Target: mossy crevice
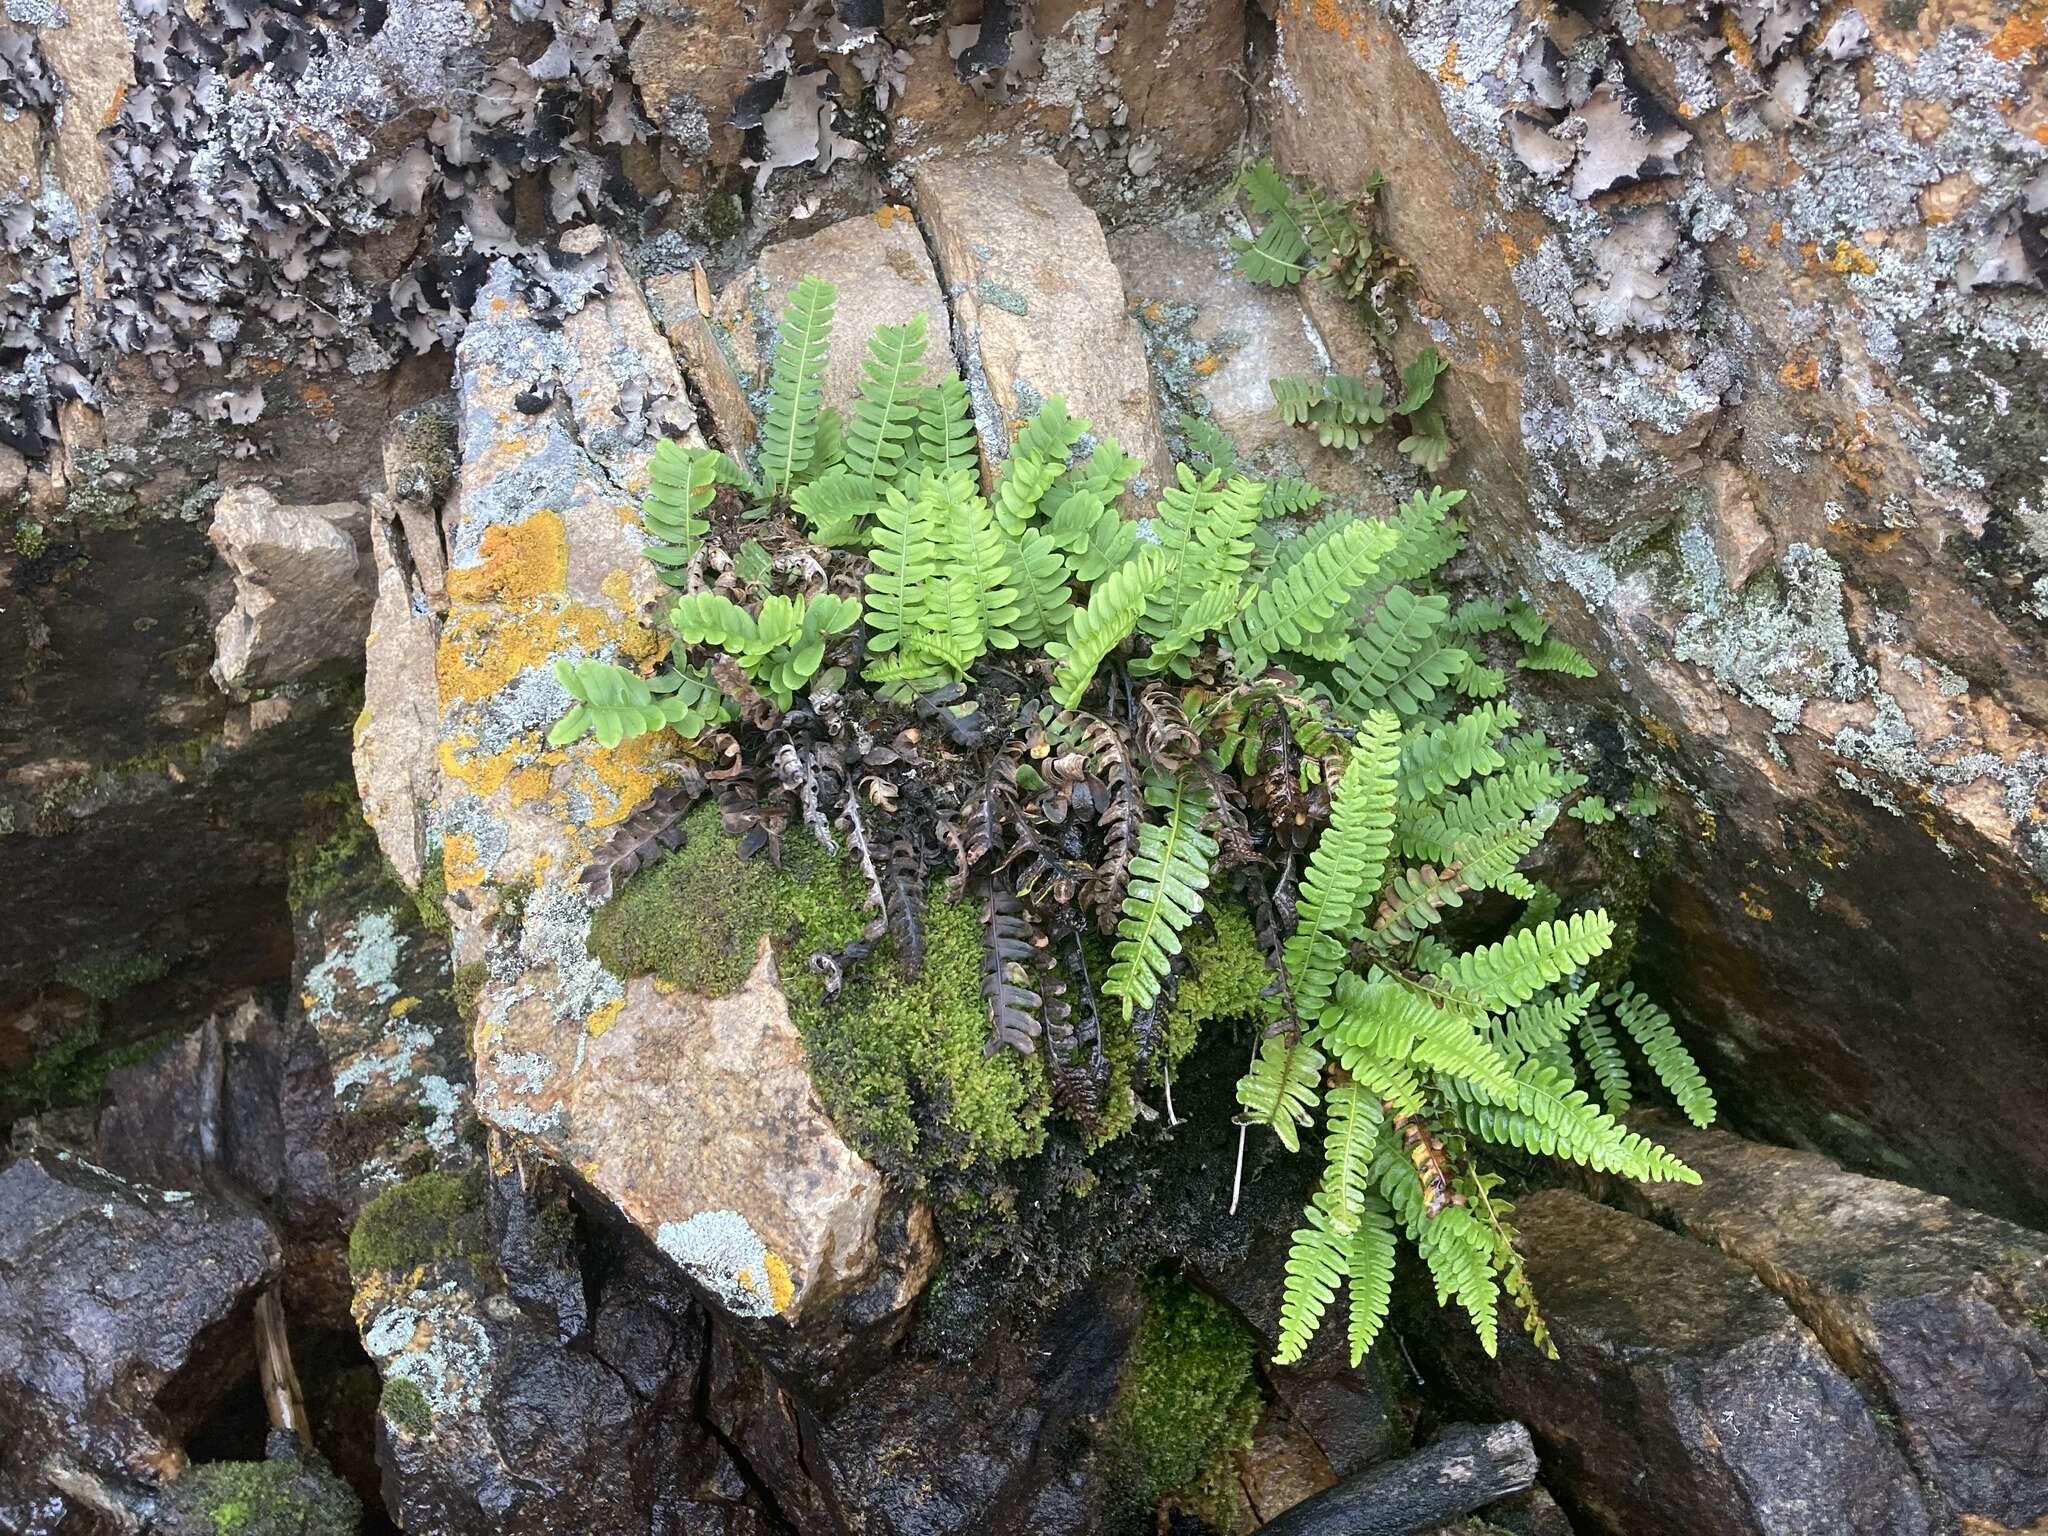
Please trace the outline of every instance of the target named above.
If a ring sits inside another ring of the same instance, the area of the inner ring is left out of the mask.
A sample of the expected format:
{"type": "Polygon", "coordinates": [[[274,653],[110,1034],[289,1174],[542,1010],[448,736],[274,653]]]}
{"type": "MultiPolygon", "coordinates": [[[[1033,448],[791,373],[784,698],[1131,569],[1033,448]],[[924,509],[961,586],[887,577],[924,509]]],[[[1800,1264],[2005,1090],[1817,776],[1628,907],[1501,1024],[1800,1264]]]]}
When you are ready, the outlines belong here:
{"type": "Polygon", "coordinates": [[[888,942],[832,1000],[807,962],[812,952],[836,950],[858,937],[867,918],[857,874],[798,833],[784,841],[780,869],[764,858],[744,860],[709,803],[686,819],[683,847],[627,883],[593,920],[590,951],[621,977],[650,973],[664,983],[708,996],[726,995],[745,982],[764,934],[776,944],[783,982],[822,1102],[853,1144],[898,1179],[917,1186],[944,1169],[964,1169],[1030,1154],[1042,1145],[1049,1100],[1043,1066],[1036,1058],[985,1054],[986,1024],[980,993],[981,935],[978,914],[934,888],[926,909],[926,960],[916,978],[901,975],[888,942]]]}
{"type": "Polygon", "coordinates": [[[271,1460],[198,1464],[167,1484],[153,1530],[168,1536],[354,1536],[362,1527],[362,1505],[354,1492],[315,1455],[301,1452],[273,1434],[271,1460]]]}
{"type": "Polygon", "coordinates": [[[416,1175],[379,1193],[362,1208],[350,1233],[348,1256],[351,1275],[360,1278],[377,1271],[404,1272],[437,1261],[461,1259],[480,1266],[490,1262],[492,1247],[480,1176],[429,1172],[416,1175]]]}
{"type": "Polygon", "coordinates": [[[1244,1511],[1233,1463],[1234,1453],[1249,1447],[1264,1401],[1257,1373],[1257,1341],[1227,1306],[1183,1278],[1163,1275],[1146,1280],[1146,1306],[1100,1441],[1103,1465],[1126,1517],[1143,1517],[1169,1495],[1210,1529],[1225,1532],[1244,1528],[1244,1511]]]}

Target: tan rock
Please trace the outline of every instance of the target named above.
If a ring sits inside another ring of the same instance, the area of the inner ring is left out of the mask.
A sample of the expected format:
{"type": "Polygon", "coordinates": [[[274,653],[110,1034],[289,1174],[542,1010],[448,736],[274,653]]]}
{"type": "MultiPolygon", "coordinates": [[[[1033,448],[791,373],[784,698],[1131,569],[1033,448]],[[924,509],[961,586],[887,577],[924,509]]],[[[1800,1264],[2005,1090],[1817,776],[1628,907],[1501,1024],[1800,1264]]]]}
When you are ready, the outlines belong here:
{"type": "Polygon", "coordinates": [[[738,159],[741,131],[729,125],[739,94],[762,65],[764,49],[783,25],[790,8],[783,0],[747,5],[738,0],[709,0],[686,8],[651,8],[642,14],[627,51],[627,71],[638,88],[646,116],[686,158],[729,165],[738,159]]]}
{"type": "Polygon", "coordinates": [[[303,676],[325,663],[354,657],[361,645],[370,610],[367,574],[354,536],[367,517],[357,502],[283,507],[267,490],[247,484],[224,493],[217,504],[209,536],[234,574],[235,604],[216,626],[214,677],[224,689],[274,686],[303,676]]]}
{"type": "Polygon", "coordinates": [[[874,1265],[881,1187],[878,1175],[843,1142],[820,1107],[770,964],[737,995],[714,1003],[615,978],[586,949],[593,899],[576,878],[594,847],[674,769],[674,739],[651,735],[607,750],[592,739],[551,747],[545,736],[569,703],[548,669],[556,658],[586,655],[649,663],[665,643],[639,617],[661,588],[642,552],[634,509],[656,435],[677,432],[699,442],[674,357],[614,252],[611,287],[552,331],[533,322],[505,268],[487,286],[456,360],[464,458],[445,517],[451,550],[450,605],[438,647],[441,787],[437,810],[462,962],[484,966],[473,1034],[478,1115],[558,1165],[619,1211],[738,1316],[800,1319],[874,1265]],[[539,376],[542,388],[566,385],[539,414],[522,414],[513,403],[539,376]],[[521,891],[515,921],[505,897],[521,891]]]}
{"type": "Polygon", "coordinates": [[[908,208],[889,204],[870,215],[840,221],[812,235],[764,248],[752,269],[730,282],[717,299],[714,316],[740,378],[757,387],[765,382],[772,364],[774,330],[791,291],[807,274],[825,278],[839,286],[834,331],[824,379],[824,403],[844,410],[855,396],[868,337],[879,324],[903,324],[919,313],[926,315],[928,341],[922,377],[931,382],[955,366],[946,301],[914,216],[908,208]]]}
{"type": "MultiPolygon", "coordinates": [[[[728,453],[741,454],[751,447],[759,427],[745,387],[720,337],[720,329],[701,311],[698,273],[670,272],[648,280],[647,295],[682,370],[708,414],[710,434],[728,453]]],[[[750,357],[754,349],[750,333],[748,347],[750,357]]]]}
{"type": "Polygon", "coordinates": [[[1254,1516],[1261,1524],[1270,1523],[1285,1511],[1337,1483],[1337,1476],[1314,1440],[1287,1415],[1269,1410],[1259,1421],[1249,1447],[1236,1455],[1238,1477],[1254,1516]]]}
{"type": "Polygon", "coordinates": [[[355,727],[352,760],[363,812],[393,868],[408,886],[418,885],[427,848],[429,816],[438,786],[439,709],[435,673],[439,625],[420,587],[399,561],[400,532],[388,500],[376,498],[370,535],[377,587],[366,644],[364,707],[355,727]]]}
{"type": "Polygon", "coordinates": [[[1062,396],[1070,414],[1145,463],[1149,486],[1133,486],[1142,494],[1169,483],[1170,466],[1136,322],[1127,310],[1123,285],[1096,217],[1079,201],[1059,165],[1042,157],[945,158],[920,164],[915,171],[916,195],[954,311],[983,440],[1001,451],[1046,397],[1062,396]]]}

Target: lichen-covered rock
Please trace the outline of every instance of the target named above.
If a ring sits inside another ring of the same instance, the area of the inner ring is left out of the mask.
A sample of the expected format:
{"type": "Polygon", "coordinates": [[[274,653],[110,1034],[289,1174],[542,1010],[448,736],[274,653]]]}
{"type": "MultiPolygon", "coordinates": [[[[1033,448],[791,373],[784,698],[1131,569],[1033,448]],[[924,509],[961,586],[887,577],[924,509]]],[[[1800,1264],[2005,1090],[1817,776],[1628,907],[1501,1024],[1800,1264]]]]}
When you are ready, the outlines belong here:
{"type": "Polygon", "coordinates": [[[429,813],[438,783],[438,704],[435,677],[439,622],[426,590],[408,556],[410,544],[392,501],[373,499],[369,539],[375,574],[375,597],[365,641],[364,702],[353,731],[352,764],[364,815],[376,832],[379,845],[401,879],[416,887],[422,876],[430,849],[429,813]]]}
{"type": "Polygon", "coordinates": [[[1564,1501],[1579,1529],[1621,1536],[1806,1536],[1821,1530],[1913,1536],[1933,1530],[1918,1483],[1864,1400],[1793,1314],[1743,1266],[1689,1239],[1566,1191],[1551,1189],[1519,1201],[1516,1212],[1532,1282],[1560,1358],[1546,1362],[1504,1315],[1498,1360],[1482,1356],[1462,1319],[1435,1313],[1410,1338],[1442,1367],[1451,1386],[1528,1425],[1541,1453],[1546,1483],[1564,1501]]]}
{"type": "Polygon", "coordinates": [[[683,383],[636,286],[613,256],[607,286],[555,331],[537,325],[502,268],[459,354],[463,463],[447,514],[451,549],[450,608],[439,646],[442,788],[437,810],[463,965],[481,967],[474,1034],[478,1110],[486,1121],[544,1153],[626,1217],[739,1317],[794,1319],[858,1277],[873,1259],[880,1176],[843,1142],[818,1101],[770,964],[735,998],[708,1002],[620,981],[585,947],[594,898],[576,879],[591,850],[669,771],[668,748],[652,735],[612,748],[544,740],[569,701],[549,669],[554,660],[593,655],[630,662],[653,658],[663,641],[640,617],[660,589],[642,549],[632,498],[657,433],[694,431],[683,383]],[[522,413],[518,399],[547,402],[522,413]]]}
{"type": "Polygon", "coordinates": [[[950,315],[915,217],[908,208],[890,204],[867,216],[843,220],[814,234],[764,247],[752,268],[737,277],[720,293],[713,316],[742,380],[755,392],[764,391],[773,359],[775,327],[792,289],[803,277],[815,275],[838,285],[833,340],[823,378],[823,402],[843,412],[849,408],[860,382],[868,338],[879,324],[900,325],[923,313],[928,337],[921,377],[931,382],[954,368],[950,315]]]}
{"type": "Polygon", "coordinates": [[[1844,1370],[1865,1384],[1896,1421],[1916,1466],[1954,1511],[2022,1529],[2048,1513],[2048,1334],[2048,1238],[1905,1186],[1848,1173],[1827,1159],[1687,1127],[1662,1116],[1641,1128],[1703,1176],[1699,1186],[1636,1186],[1631,1197],[1661,1222],[1720,1247],[1789,1303],[1844,1370]]]}
{"type": "Polygon", "coordinates": [[[1156,495],[1169,473],[1165,440],[1147,378],[1143,344],[1100,225],[1075,194],[1059,164],[1043,157],[998,155],[935,158],[915,166],[916,209],[927,227],[954,317],[984,453],[1002,456],[1013,436],[1049,396],[1062,396],[1072,418],[1087,421],[1097,437],[1112,437],[1145,467],[1138,495],[1156,495]]]}
{"type": "Polygon", "coordinates": [[[2024,4],[1821,9],[1779,4],[1591,15],[1504,0],[1388,9],[1354,0],[1283,0],[1264,105],[1281,167],[1350,194],[1373,167],[1386,174],[1386,236],[1417,277],[1401,358],[1433,339],[1453,365],[1441,385],[1479,542],[1617,682],[1679,792],[1677,854],[1640,955],[1698,1026],[1693,1036],[1740,1120],[2035,1217],[2048,1163],[2025,1123],[2048,1083],[2030,1023],[2044,955],[1994,936],[2038,929],[2047,705],[2039,659],[2041,457],[2048,335],[2038,273],[2048,114],[2037,10],[2024,4]],[[1923,1112],[1932,1085],[1973,1114],[1936,1126],[1923,1112]]]}
{"type": "Polygon", "coordinates": [[[208,534],[234,576],[235,602],[216,628],[214,675],[225,689],[240,690],[272,686],[296,680],[324,664],[353,659],[360,650],[370,611],[369,575],[357,539],[368,532],[365,510],[355,502],[286,507],[260,486],[242,486],[221,496],[208,534]]]}
{"type": "Polygon", "coordinates": [[[19,1158],[0,1172],[0,1519],[32,1536],[63,1526],[66,1485],[108,1488],[117,1499],[138,1495],[186,1465],[182,1440],[248,1359],[249,1317],[256,1292],[277,1273],[278,1245],[262,1218],[204,1195],[135,1184],[60,1151],[19,1158]]]}

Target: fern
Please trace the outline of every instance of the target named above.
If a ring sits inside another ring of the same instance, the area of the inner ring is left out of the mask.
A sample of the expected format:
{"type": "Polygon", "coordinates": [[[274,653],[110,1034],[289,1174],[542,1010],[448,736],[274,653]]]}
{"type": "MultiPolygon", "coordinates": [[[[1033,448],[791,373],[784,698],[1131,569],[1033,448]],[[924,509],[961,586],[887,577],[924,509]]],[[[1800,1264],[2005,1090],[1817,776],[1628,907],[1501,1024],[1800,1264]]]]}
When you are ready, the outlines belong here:
{"type": "Polygon", "coordinates": [[[918,381],[927,342],[925,316],[921,311],[904,324],[878,326],[869,342],[861,381],[857,389],[852,419],[845,431],[844,469],[854,481],[871,493],[898,478],[915,448],[922,390],[918,381]]]}
{"type": "Polygon", "coordinates": [[[1114,571],[1091,592],[1087,605],[1074,611],[1064,640],[1047,643],[1047,652],[1059,660],[1051,696],[1062,709],[1077,709],[1099,666],[1115,648],[1135,632],[1148,603],[1168,577],[1165,556],[1155,549],[1148,549],[1114,571]]]}
{"type": "Polygon", "coordinates": [[[822,379],[837,297],[836,284],[808,275],[795,286],[782,316],[769,383],[769,404],[761,426],[761,473],[771,494],[786,494],[817,457],[822,396],[822,379]]]}
{"type": "Polygon", "coordinates": [[[949,372],[935,384],[926,387],[918,402],[917,441],[922,466],[933,473],[945,473],[974,468],[979,453],[974,435],[969,392],[957,373],[949,372]]]}
{"type": "Polygon", "coordinates": [[[1285,946],[1286,965],[1298,1007],[1307,1015],[1317,1015],[1330,994],[1354,930],[1379,890],[1381,872],[1390,847],[1395,795],[1394,768],[1397,757],[1397,723],[1392,715],[1381,710],[1367,719],[1333,796],[1329,828],[1317,843],[1301,883],[1296,930],[1285,946]]]}
{"type": "Polygon", "coordinates": [[[1517,664],[1525,670],[1560,673],[1581,678],[1597,677],[1597,669],[1583,654],[1564,642],[1552,639],[1528,646],[1517,664]]]}
{"type": "Polygon", "coordinates": [[[1446,969],[1443,978],[1454,994],[1494,1012],[1523,1003],[1605,951],[1613,940],[1614,923],[1603,910],[1577,914],[1563,922],[1545,922],[1464,954],[1446,969]]]}
{"type": "Polygon", "coordinates": [[[1247,1124],[1261,1124],[1271,1129],[1289,1152],[1299,1151],[1299,1130],[1312,1123],[1324,1057],[1305,1037],[1283,1033],[1264,1038],[1247,1073],[1240,1079],[1236,1092],[1247,1124]]]}
{"type": "Polygon", "coordinates": [[[1348,1233],[1357,1223],[1342,1228],[1320,1194],[1304,1210],[1305,1225],[1294,1231],[1285,1265],[1275,1364],[1286,1365],[1299,1361],[1346,1276],[1348,1265],[1348,1233]]]}
{"type": "Polygon", "coordinates": [[[1147,779],[1145,801],[1164,813],[1165,820],[1143,826],[1103,991],[1122,1000],[1125,1020],[1153,1004],[1173,960],[1181,952],[1181,935],[1202,909],[1210,868],[1217,854],[1217,842],[1202,829],[1210,810],[1209,793],[1199,776],[1187,772],[1171,778],[1156,775],[1147,779]]]}
{"type": "Polygon", "coordinates": [[[1222,484],[1222,469],[1212,469],[1200,478],[1185,466],[1177,467],[1177,484],[1163,492],[1152,530],[1167,561],[1167,578],[1150,602],[1140,627],[1155,638],[1179,632],[1190,609],[1206,598],[1219,605],[1232,605],[1249,565],[1252,547],[1249,535],[1257,523],[1262,493],[1259,484],[1238,477],[1222,484]]]}
{"type": "Polygon", "coordinates": [[[1292,191],[1267,160],[1248,163],[1240,173],[1239,183],[1254,214],[1267,222],[1253,239],[1232,238],[1229,243],[1237,259],[1238,269],[1252,282],[1276,288],[1298,283],[1310,270],[1307,239],[1294,213],[1292,191]]]}
{"type": "Polygon", "coordinates": [[[1636,991],[1632,985],[1623,982],[1606,1000],[1623,1030],[1643,1052],[1656,1076],[1687,1116],[1696,1126],[1710,1125],[1716,1114],[1715,1099],[1691,1054],[1679,1039],[1667,1013],[1636,991]]]}
{"type": "Polygon", "coordinates": [[[1383,555],[1396,543],[1396,532],[1378,523],[1349,522],[1304,555],[1278,582],[1262,589],[1228,630],[1225,644],[1242,674],[1251,677],[1263,672],[1276,654],[1299,644],[1304,637],[1315,634],[1372,575],[1383,555]]]}
{"type": "Polygon", "coordinates": [[[554,677],[576,703],[550,731],[549,744],[561,747],[592,733],[606,749],[668,726],[685,738],[695,737],[708,726],[726,718],[716,690],[694,673],[672,671],[647,679],[626,668],[598,660],[560,661],[553,664],[554,677]]]}
{"type": "Polygon", "coordinates": [[[648,466],[650,485],[641,509],[642,525],[651,540],[644,551],[665,582],[679,586],[686,578],[685,570],[708,526],[701,515],[709,508],[719,483],[746,485],[744,474],[724,455],[709,449],[692,447],[664,438],[656,447],[648,466]]]}

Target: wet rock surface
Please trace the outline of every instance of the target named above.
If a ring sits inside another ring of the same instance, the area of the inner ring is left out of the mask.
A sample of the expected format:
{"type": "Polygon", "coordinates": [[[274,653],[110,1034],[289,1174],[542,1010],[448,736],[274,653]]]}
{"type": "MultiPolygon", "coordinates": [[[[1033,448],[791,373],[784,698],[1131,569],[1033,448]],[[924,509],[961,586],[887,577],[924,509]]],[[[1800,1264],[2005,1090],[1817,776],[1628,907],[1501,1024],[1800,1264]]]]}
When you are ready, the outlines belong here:
{"type": "Polygon", "coordinates": [[[1701,1186],[1641,1186],[1630,1200],[1660,1221],[1725,1252],[1751,1269],[1800,1316],[1840,1367],[1870,1388],[1874,1401],[1895,1418],[1916,1467],[1954,1511],[2022,1528],[2048,1513],[2048,1338],[2039,1325],[2048,1311],[2048,1249],[2038,1234],[1901,1185],[1854,1175],[1820,1156],[1764,1146],[1659,1120],[1649,1133],[1702,1174],[1701,1186]]]}
{"type": "Polygon", "coordinates": [[[0,1171],[0,1481],[0,1512],[11,1528],[33,1533],[59,1530],[69,1504],[67,1489],[94,1489],[118,1510],[136,1507],[154,1485],[184,1469],[183,1436],[247,1356],[248,1320],[256,1292],[277,1272],[280,1251],[260,1216],[202,1193],[127,1182],[62,1150],[18,1159],[0,1171]]]}
{"type": "Polygon", "coordinates": [[[1857,1390],[1788,1308],[1745,1267],[1697,1242],[1561,1189],[1532,1195],[1517,1206],[1517,1224],[1528,1246],[1529,1270],[1560,1358],[1546,1363],[1520,1333],[1503,1326],[1500,1358],[1489,1362],[1458,1329],[1427,1329],[1436,1363],[1456,1389],[1529,1426],[1550,1482],[1580,1530],[1646,1536],[1686,1532],[1762,1536],[1834,1530],[1910,1535],[1935,1529],[1907,1461],[1857,1390]]]}

